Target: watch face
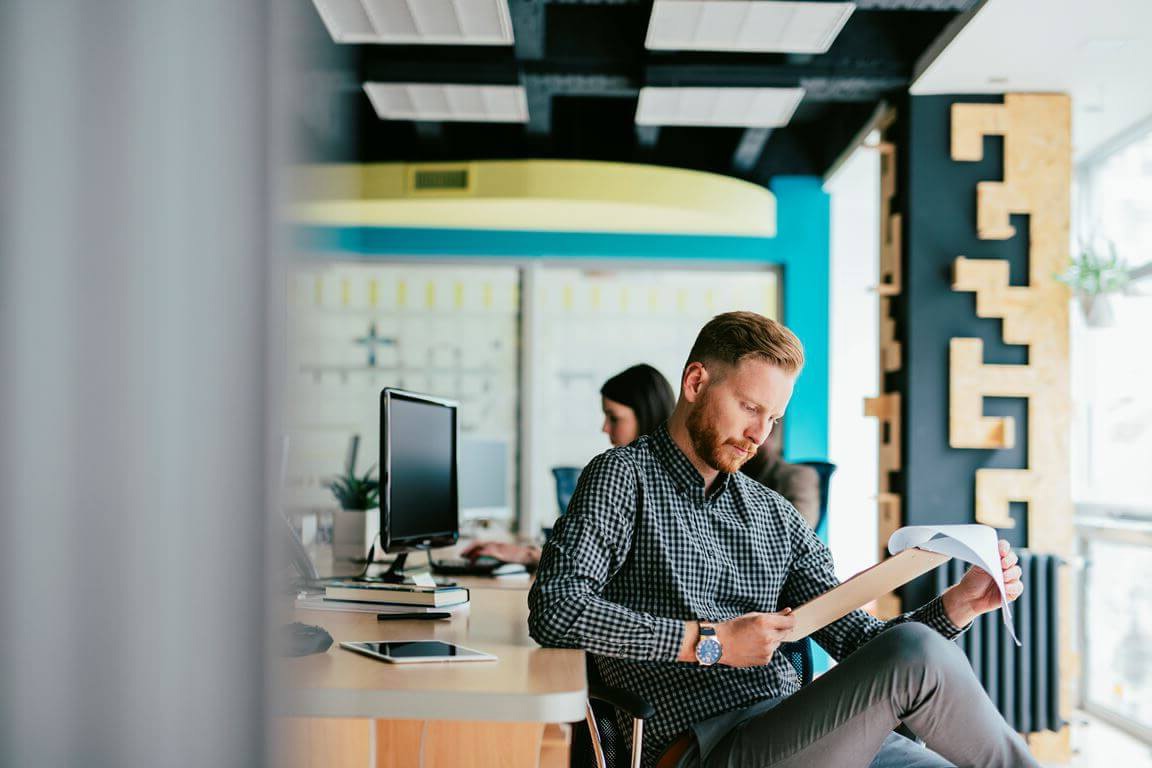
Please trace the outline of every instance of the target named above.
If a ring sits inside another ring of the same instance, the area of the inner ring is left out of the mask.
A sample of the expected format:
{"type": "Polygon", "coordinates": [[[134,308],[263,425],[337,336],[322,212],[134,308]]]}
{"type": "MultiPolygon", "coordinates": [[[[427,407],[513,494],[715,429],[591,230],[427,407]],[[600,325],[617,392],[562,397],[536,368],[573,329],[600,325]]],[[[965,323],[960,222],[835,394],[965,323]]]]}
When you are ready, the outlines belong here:
{"type": "Polygon", "coordinates": [[[717,663],[721,656],[721,646],[718,640],[713,637],[703,637],[696,646],[696,657],[700,664],[705,665],[711,665],[717,663]]]}

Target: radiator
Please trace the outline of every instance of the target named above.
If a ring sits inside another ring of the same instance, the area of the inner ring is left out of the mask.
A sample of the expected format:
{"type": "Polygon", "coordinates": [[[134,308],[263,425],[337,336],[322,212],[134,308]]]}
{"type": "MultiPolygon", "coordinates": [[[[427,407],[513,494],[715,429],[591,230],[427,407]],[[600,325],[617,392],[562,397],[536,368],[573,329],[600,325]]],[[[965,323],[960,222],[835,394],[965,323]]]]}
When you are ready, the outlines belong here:
{"type": "MultiPolygon", "coordinates": [[[[1058,569],[1062,561],[1055,555],[1033,554],[1025,550],[1017,550],[1025,586],[1024,594],[1012,605],[1015,628],[1023,646],[1017,647],[1003,625],[1000,610],[983,615],[957,640],[991,699],[1010,725],[1020,733],[1061,730],[1065,723],[1060,717],[1059,626],[1058,569]]],[[[967,563],[954,559],[938,568],[935,575],[938,592],[959,580],[967,568],[967,563]]]]}

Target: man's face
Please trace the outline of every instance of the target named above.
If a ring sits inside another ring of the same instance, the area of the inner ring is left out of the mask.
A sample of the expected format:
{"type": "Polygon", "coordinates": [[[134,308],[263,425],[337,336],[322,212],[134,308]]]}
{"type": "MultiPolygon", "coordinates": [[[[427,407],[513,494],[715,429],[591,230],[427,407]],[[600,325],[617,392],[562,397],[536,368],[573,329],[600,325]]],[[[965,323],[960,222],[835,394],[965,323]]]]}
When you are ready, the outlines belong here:
{"type": "Polygon", "coordinates": [[[706,383],[699,394],[687,419],[687,427],[696,455],[712,468],[722,472],[734,473],[755,454],[757,449],[767,438],[776,422],[782,417],[791,397],[796,377],[763,360],[747,359],[728,369],[719,377],[710,372],[706,383]]]}

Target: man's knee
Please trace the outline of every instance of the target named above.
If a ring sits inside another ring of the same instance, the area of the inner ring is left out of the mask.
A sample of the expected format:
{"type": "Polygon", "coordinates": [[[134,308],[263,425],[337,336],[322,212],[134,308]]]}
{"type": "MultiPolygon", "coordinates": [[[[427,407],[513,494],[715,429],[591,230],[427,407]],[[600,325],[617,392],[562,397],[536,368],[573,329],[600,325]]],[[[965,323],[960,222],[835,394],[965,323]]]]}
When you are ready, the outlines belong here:
{"type": "Polygon", "coordinates": [[[929,627],[919,622],[908,622],[891,628],[882,633],[881,638],[885,640],[893,661],[906,665],[919,666],[931,666],[955,661],[957,650],[951,642],[929,627]]]}

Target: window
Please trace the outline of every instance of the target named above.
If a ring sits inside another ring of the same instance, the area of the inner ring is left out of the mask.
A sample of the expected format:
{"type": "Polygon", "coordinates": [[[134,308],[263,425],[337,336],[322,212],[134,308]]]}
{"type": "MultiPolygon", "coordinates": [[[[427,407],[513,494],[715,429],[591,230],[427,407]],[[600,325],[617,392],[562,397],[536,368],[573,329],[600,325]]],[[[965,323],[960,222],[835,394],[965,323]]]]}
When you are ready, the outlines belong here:
{"type": "Polygon", "coordinates": [[[486,482],[474,489],[466,486],[462,465],[462,506],[510,517],[514,514],[518,387],[519,272],[515,267],[499,266],[328,263],[301,268],[291,276],[288,288],[289,328],[286,381],[291,444],[286,501],[291,509],[328,508],[334,503],[325,483],[343,467],[351,435],[361,435],[357,472],[364,473],[379,459],[379,394],[388,385],[460,401],[460,460],[504,470],[503,495],[499,483],[486,482]]]}
{"type": "MultiPolygon", "coordinates": [[[[1075,416],[1073,436],[1074,496],[1080,502],[1124,508],[1129,514],[1152,516],[1152,417],[1152,278],[1132,286],[1148,295],[1122,295],[1110,297],[1115,324],[1104,328],[1087,328],[1077,304],[1072,317],[1072,381],[1075,416]]],[[[1081,218],[1078,237],[1081,242],[1113,243],[1119,256],[1132,268],[1152,261],[1152,130],[1127,146],[1082,170],[1079,193],[1081,218]]]]}
{"type": "Polygon", "coordinates": [[[534,393],[529,424],[532,446],[528,463],[527,501],[534,517],[533,529],[550,525],[559,511],[550,471],[555,466],[584,466],[589,459],[611,447],[600,430],[603,420],[599,390],[605,379],[637,363],[647,363],[659,369],[677,394],[683,365],[698,331],[710,318],[724,311],[749,310],[780,320],[778,273],[762,268],[725,271],[696,269],[630,268],[577,268],[555,263],[533,271],[533,308],[524,321],[535,329],[526,359],[527,381],[534,393]]]}
{"type": "Polygon", "coordinates": [[[326,484],[343,466],[351,435],[361,435],[357,471],[363,473],[379,460],[379,392],[386,385],[456,399],[461,404],[461,505],[463,518],[519,520],[529,533],[551,524],[558,513],[552,466],[581,466],[610,445],[600,431],[603,418],[598,390],[605,379],[640,361],[655,365],[677,391],[682,364],[700,327],[718,312],[746,309],[779,318],[779,271],[759,265],[727,270],[720,268],[588,267],[559,262],[463,264],[404,262],[397,258],[372,263],[321,262],[302,265],[290,276],[287,390],[291,446],[286,495],[287,508],[298,512],[323,511],[335,504],[326,484]],[[504,494],[494,491],[491,474],[503,471],[504,494]],[[471,488],[465,477],[483,475],[471,488]]]}
{"type": "MultiPolygon", "coordinates": [[[[1080,552],[1085,566],[1080,578],[1083,675],[1083,705],[1089,712],[1152,742],[1152,625],[1146,580],[1152,571],[1152,330],[1152,295],[1113,295],[1109,299],[1114,318],[1110,327],[1088,328],[1077,301],[1071,319],[1071,378],[1074,413],[1072,440],[1073,484],[1080,552]]],[[[1077,188],[1079,211],[1078,240],[1100,246],[1110,242],[1131,269],[1152,261],[1152,128],[1115,151],[1081,168],[1077,188]]],[[[1152,278],[1131,287],[1152,294],[1152,278]]]]}

